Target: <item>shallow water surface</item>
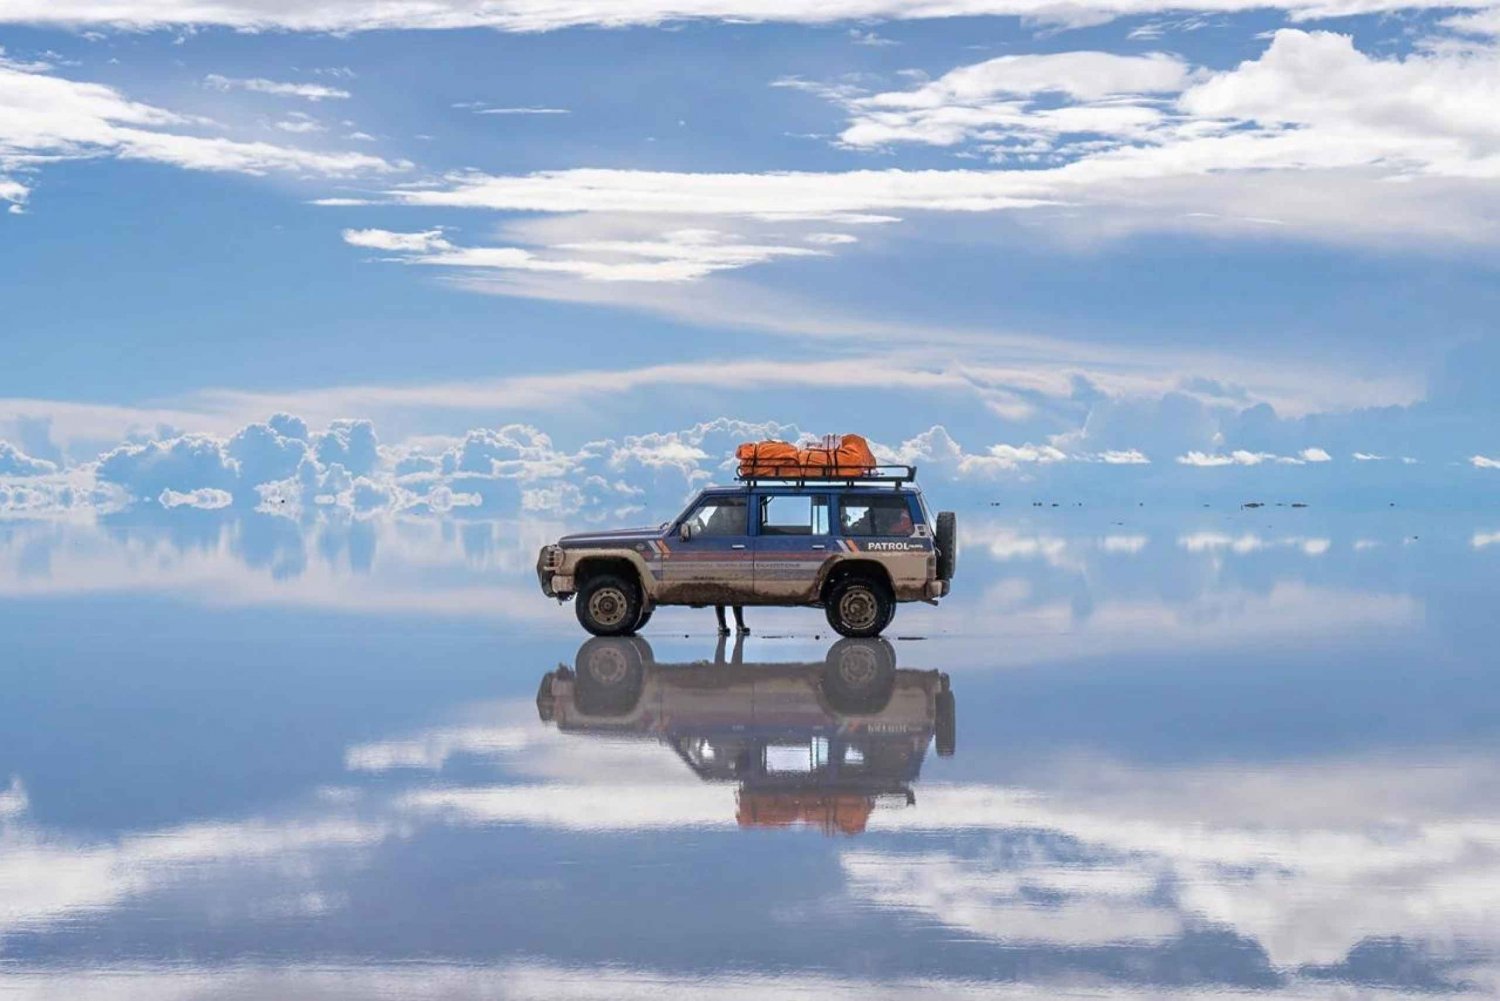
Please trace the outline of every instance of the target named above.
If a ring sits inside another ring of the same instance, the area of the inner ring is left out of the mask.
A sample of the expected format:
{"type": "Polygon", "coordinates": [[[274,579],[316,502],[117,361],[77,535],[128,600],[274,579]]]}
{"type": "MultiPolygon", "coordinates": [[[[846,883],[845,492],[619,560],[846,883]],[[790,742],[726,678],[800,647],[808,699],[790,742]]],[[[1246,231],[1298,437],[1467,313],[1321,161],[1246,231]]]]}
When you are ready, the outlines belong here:
{"type": "Polygon", "coordinates": [[[1333,998],[1496,993],[1500,892],[1500,685],[1492,652],[1500,573],[1500,518],[1331,515],[1285,510],[1143,517],[1138,513],[972,513],[954,597],[940,608],[904,607],[883,642],[834,641],[816,610],[750,610],[751,637],[720,642],[709,611],[662,610],[638,639],[588,642],[570,614],[539,595],[529,564],[554,525],[445,521],[313,521],[201,511],[80,523],[0,523],[0,996],[34,998],[651,998],[852,996],[1179,997],[1255,994],[1333,998]]]}

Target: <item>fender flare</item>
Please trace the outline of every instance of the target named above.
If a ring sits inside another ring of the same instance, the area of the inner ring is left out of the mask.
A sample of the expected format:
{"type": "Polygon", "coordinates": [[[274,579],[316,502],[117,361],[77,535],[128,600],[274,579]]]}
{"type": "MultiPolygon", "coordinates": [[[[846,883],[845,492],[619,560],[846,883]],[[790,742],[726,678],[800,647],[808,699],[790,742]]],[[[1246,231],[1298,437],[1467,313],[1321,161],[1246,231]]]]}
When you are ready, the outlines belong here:
{"type": "Polygon", "coordinates": [[[649,566],[639,553],[632,549],[618,548],[601,548],[595,549],[579,550],[576,558],[570,561],[574,579],[584,576],[582,572],[590,562],[598,561],[625,562],[630,564],[636,576],[643,595],[649,601],[654,600],[659,590],[659,582],[649,566]]]}

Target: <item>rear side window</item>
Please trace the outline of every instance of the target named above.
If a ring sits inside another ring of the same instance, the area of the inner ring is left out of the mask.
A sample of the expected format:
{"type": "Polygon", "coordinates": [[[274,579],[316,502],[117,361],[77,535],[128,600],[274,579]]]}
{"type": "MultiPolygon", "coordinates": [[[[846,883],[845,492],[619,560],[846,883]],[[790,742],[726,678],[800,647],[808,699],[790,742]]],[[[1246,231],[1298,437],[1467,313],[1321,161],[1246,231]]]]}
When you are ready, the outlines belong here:
{"type": "Polygon", "coordinates": [[[760,534],[768,536],[809,535],[827,535],[829,530],[828,504],[824,496],[773,495],[760,497],[760,534]]]}
{"type": "Polygon", "coordinates": [[[849,536],[902,537],[911,535],[914,528],[908,500],[904,495],[893,495],[842,498],[840,504],[840,518],[843,534],[849,536]]]}

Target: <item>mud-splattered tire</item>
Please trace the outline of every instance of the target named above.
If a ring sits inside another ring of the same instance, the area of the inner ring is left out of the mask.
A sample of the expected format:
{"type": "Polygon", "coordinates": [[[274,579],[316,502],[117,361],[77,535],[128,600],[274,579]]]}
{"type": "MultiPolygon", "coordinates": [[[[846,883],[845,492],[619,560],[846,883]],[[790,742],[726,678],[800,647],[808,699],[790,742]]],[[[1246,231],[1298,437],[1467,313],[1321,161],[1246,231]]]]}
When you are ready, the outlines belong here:
{"type": "Polygon", "coordinates": [[[607,717],[624,715],[634,709],[640,698],[644,676],[644,665],[652,661],[652,652],[646,641],[633,637],[598,637],[586,641],[580,648],[575,658],[574,687],[574,706],[584,716],[607,717]]]}
{"type": "Polygon", "coordinates": [[[650,620],[653,614],[654,609],[650,607],[643,607],[639,617],[636,622],[634,632],[640,632],[650,620]]]}
{"type": "Polygon", "coordinates": [[[826,656],[821,685],[824,697],[832,711],[844,715],[878,713],[887,706],[894,690],[896,671],[895,651],[884,639],[843,639],[833,645],[826,656]]]}
{"type": "Polygon", "coordinates": [[[870,638],[879,635],[894,615],[894,600],[886,586],[867,577],[855,576],[841,579],[832,584],[825,600],[825,610],[828,624],[843,636],[851,638],[870,638]]]}
{"type": "Polygon", "coordinates": [[[956,514],[952,512],[941,512],[937,515],[935,536],[936,554],[936,574],[939,580],[950,581],[954,576],[958,554],[958,542],[956,526],[956,514]]]}
{"type": "Polygon", "coordinates": [[[634,632],[642,615],[642,601],[639,588],[635,582],[613,574],[598,574],[588,578],[580,588],[575,599],[575,610],[579,622],[588,632],[601,637],[624,636],[634,632]]]}

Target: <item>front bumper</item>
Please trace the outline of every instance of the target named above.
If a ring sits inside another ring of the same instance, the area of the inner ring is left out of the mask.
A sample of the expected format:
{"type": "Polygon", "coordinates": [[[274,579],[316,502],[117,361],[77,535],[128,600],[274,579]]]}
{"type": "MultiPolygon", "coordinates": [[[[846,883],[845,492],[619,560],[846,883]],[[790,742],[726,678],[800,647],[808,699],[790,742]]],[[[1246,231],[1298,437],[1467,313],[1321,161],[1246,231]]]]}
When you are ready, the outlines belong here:
{"type": "Polygon", "coordinates": [[[562,566],[564,555],[560,547],[553,545],[542,546],[537,559],[536,570],[541,589],[546,596],[561,599],[571,595],[575,589],[572,575],[561,574],[557,572],[562,566]]]}

